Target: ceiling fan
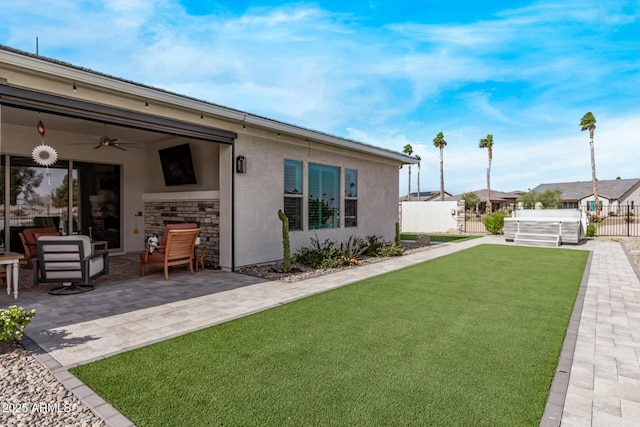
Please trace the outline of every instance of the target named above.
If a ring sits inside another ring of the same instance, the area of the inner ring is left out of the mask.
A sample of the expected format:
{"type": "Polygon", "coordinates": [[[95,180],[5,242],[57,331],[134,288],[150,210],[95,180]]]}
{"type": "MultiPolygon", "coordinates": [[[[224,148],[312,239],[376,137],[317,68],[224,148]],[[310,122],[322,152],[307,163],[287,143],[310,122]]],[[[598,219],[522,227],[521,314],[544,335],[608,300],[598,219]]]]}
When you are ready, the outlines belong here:
{"type": "Polygon", "coordinates": [[[127,151],[125,147],[140,148],[136,143],[116,142],[119,140],[116,138],[112,138],[107,135],[106,123],[103,124],[104,128],[103,134],[100,138],[98,144],[93,149],[98,149],[104,147],[112,147],[123,151],[127,151]]]}
{"type": "Polygon", "coordinates": [[[102,147],[112,147],[125,151],[127,150],[119,143],[117,143],[118,139],[116,138],[111,138],[105,134],[102,137],[101,135],[98,145],[94,147],[94,149],[98,149],[102,147]]]}

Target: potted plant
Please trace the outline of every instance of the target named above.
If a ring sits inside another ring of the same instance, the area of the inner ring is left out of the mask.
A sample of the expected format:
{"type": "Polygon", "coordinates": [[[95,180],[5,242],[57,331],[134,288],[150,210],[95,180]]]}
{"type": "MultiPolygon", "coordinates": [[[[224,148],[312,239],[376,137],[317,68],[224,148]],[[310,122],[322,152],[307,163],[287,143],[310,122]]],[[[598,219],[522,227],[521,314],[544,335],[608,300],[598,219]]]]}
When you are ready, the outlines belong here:
{"type": "Polygon", "coordinates": [[[14,342],[20,340],[22,337],[25,329],[35,315],[35,310],[26,311],[23,307],[19,307],[14,305],[4,309],[0,309],[0,343],[4,349],[12,348],[14,342]]]}

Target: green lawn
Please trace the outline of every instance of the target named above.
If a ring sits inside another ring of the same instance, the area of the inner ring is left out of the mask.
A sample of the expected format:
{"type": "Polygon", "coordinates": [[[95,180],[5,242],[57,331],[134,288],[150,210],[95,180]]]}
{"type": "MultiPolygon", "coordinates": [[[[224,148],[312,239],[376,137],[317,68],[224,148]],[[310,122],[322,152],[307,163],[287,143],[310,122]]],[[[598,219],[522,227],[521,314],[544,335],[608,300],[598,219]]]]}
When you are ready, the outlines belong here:
{"type": "Polygon", "coordinates": [[[349,426],[410,425],[456,426],[538,426],[587,258],[587,251],[490,245],[482,245],[455,254],[364,281],[160,343],[72,369],[73,373],[139,426],[201,426],[210,425],[243,426],[261,425],[276,426],[340,425],[349,426]]]}

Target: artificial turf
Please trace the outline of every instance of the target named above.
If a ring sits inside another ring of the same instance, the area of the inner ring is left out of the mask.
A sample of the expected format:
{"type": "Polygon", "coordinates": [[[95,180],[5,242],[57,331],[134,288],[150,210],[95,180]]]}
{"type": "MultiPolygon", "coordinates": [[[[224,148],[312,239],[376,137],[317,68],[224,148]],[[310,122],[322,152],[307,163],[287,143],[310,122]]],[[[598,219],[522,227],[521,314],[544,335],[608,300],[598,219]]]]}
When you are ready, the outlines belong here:
{"type": "Polygon", "coordinates": [[[159,343],[71,369],[73,373],[139,426],[162,426],[345,425],[538,426],[588,254],[584,251],[492,245],[483,245],[351,285],[159,343]]]}

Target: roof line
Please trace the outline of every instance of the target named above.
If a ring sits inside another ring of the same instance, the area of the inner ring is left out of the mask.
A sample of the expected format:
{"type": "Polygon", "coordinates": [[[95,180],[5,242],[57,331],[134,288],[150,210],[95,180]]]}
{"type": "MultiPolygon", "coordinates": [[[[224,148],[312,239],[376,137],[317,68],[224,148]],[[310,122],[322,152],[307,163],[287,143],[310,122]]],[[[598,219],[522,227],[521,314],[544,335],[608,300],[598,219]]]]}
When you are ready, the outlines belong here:
{"type": "Polygon", "coordinates": [[[417,159],[400,152],[310,129],[254,114],[174,92],[99,72],[66,62],[19,50],[0,44],[0,54],[5,51],[5,62],[43,72],[50,72],[77,82],[83,81],[78,77],[85,77],[84,82],[135,95],[154,101],[158,101],[181,106],[203,113],[215,115],[242,123],[251,124],[300,137],[372,154],[402,162],[404,164],[414,164],[418,163],[417,159]],[[51,68],[47,71],[43,66],[38,67],[30,63],[25,63],[24,59],[47,65],[51,68]],[[15,61],[8,61],[12,56],[15,61]],[[153,93],[153,97],[148,94],[153,93]]]}

